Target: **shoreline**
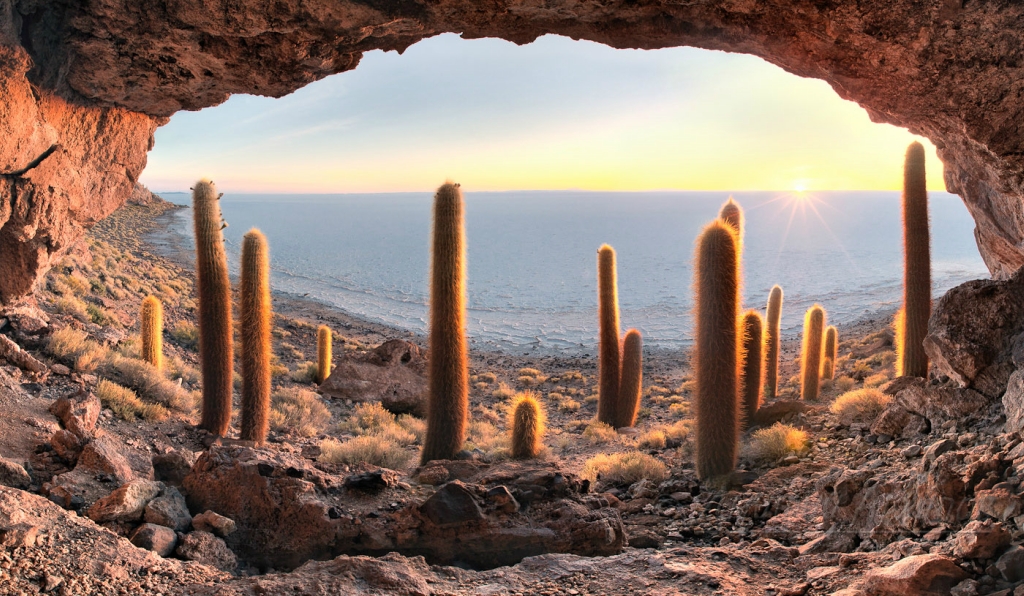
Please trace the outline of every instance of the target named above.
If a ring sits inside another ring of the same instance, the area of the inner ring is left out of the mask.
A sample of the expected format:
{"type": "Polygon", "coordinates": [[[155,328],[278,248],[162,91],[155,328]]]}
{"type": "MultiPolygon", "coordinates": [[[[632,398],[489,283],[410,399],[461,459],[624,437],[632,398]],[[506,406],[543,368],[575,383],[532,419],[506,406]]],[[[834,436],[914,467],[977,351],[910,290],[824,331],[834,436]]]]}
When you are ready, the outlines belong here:
{"type": "MultiPolygon", "coordinates": [[[[404,339],[426,349],[428,337],[425,333],[375,321],[320,299],[271,288],[275,315],[328,323],[340,329],[378,340],[378,344],[389,339],[404,339]]],[[[583,361],[597,359],[597,346],[580,348],[533,346],[501,346],[491,342],[484,343],[470,336],[468,349],[490,364],[501,364],[502,360],[557,363],[570,367],[580,367],[583,361]]],[[[184,246],[180,233],[174,229],[174,218],[189,206],[159,198],[173,207],[154,217],[154,228],[142,233],[140,238],[154,254],[167,259],[183,269],[194,272],[194,258],[191,250],[184,246]]],[[[888,307],[864,315],[853,321],[836,324],[841,337],[859,337],[890,328],[898,307],[888,307]]],[[[673,368],[689,366],[691,347],[654,347],[645,345],[643,351],[645,360],[672,362],[673,368]]],[[[782,334],[783,354],[799,353],[801,329],[782,334]]],[[[233,284],[237,282],[237,277],[232,275],[233,284]]]]}

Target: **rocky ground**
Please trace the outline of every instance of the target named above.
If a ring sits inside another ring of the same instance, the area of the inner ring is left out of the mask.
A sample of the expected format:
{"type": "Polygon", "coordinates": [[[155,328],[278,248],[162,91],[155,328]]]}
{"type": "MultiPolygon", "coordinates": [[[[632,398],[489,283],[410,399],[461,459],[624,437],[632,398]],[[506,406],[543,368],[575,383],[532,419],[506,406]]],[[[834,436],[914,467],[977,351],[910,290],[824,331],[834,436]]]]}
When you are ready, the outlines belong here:
{"type": "Polygon", "coordinates": [[[473,353],[472,423],[463,459],[417,467],[425,351],[424,338],[373,324],[295,297],[275,295],[274,392],[271,436],[264,448],[195,430],[199,384],[192,279],[186,256],[157,233],[176,207],[144,196],[97,226],[86,241],[52,272],[33,299],[0,319],[0,594],[279,594],[844,594],[1024,594],[1024,515],[1019,494],[1024,463],[1024,373],[1015,372],[1024,362],[1024,280],[967,283],[937,304],[929,338],[933,379],[894,379],[892,341],[885,314],[840,329],[839,369],[815,403],[797,400],[797,337],[784,342],[780,397],[765,404],[743,439],[740,465],[728,482],[702,484],[693,472],[690,403],[692,388],[686,355],[646,353],[643,408],[636,428],[617,431],[595,424],[596,363],[592,358],[473,353]],[[523,390],[537,391],[549,414],[545,454],[535,462],[509,461],[505,419],[510,397],[523,390]],[[158,295],[164,304],[166,366],[159,372],[138,361],[137,309],[145,294],[158,295]],[[316,325],[334,329],[335,372],[322,386],[312,383],[316,325]],[[851,400],[848,392],[864,389],[871,398],[851,400]]]}

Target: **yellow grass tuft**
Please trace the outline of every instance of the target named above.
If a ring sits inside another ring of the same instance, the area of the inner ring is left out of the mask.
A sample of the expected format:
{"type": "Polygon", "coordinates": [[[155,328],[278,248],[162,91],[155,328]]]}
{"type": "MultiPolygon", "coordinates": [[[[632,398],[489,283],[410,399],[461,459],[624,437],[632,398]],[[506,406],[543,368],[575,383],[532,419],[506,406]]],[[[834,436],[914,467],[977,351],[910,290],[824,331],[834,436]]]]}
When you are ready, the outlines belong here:
{"type": "Polygon", "coordinates": [[[752,436],[749,447],[749,457],[756,462],[764,464],[774,463],[789,455],[800,455],[808,449],[808,436],[806,432],[787,424],[777,423],[771,427],[755,431],[752,436]]]}
{"type": "Polygon", "coordinates": [[[312,391],[295,388],[286,388],[273,393],[271,400],[271,409],[269,418],[271,428],[277,432],[288,432],[301,436],[308,437],[316,435],[324,429],[330,420],[331,414],[322,402],[318,394],[312,391]]]}
{"type": "Polygon", "coordinates": [[[100,379],[95,392],[102,404],[123,420],[131,422],[138,418],[148,421],[158,421],[166,419],[168,415],[167,409],[158,404],[148,404],[139,399],[135,392],[105,379],[100,379]]]}
{"type": "Polygon", "coordinates": [[[600,422],[595,417],[586,427],[583,432],[583,436],[592,444],[603,444],[612,442],[617,440],[618,435],[614,429],[608,424],[600,422]]]}
{"type": "Polygon", "coordinates": [[[622,485],[630,485],[643,479],[647,479],[657,483],[665,480],[668,476],[668,470],[664,463],[652,456],[636,451],[631,451],[622,453],[608,454],[600,454],[590,459],[585,463],[581,476],[594,482],[600,480],[603,484],[622,485]]]}
{"type": "Polygon", "coordinates": [[[330,463],[353,465],[363,463],[386,468],[399,469],[405,466],[412,457],[410,452],[386,438],[372,435],[364,435],[343,442],[333,438],[326,438],[320,443],[321,451],[319,461],[330,463]]]}
{"type": "Polygon", "coordinates": [[[830,409],[837,417],[841,424],[847,425],[857,422],[869,422],[874,420],[888,405],[891,401],[892,397],[875,388],[864,388],[845,393],[836,399],[830,409]]]}

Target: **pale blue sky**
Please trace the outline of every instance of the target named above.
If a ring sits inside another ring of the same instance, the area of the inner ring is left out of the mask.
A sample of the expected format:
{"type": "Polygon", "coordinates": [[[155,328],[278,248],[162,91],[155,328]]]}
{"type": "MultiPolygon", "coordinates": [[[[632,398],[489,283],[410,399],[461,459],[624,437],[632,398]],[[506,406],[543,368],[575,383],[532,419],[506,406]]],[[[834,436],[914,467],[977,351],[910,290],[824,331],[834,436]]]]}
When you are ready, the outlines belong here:
{"type": "MultiPolygon", "coordinates": [[[[186,190],[197,179],[208,176],[227,192],[361,192],[430,190],[451,177],[469,190],[560,189],[631,190],[668,189],[690,190],[899,189],[903,152],[914,138],[906,130],[870,122],[864,110],[839,98],[825,82],[796,77],[755,57],[685,48],[648,51],[615,49],[548,35],[525,47],[494,39],[466,40],[450,34],[419,42],[401,55],[376,51],[366,54],[357,69],[319,81],[281,99],[235,95],[223,105],[198,112],[179,112],[159,131],[142,181],[156,191],[186,190]]],[[[941,166],[928,142],[930,188],[941,190],[941,166]]]]}

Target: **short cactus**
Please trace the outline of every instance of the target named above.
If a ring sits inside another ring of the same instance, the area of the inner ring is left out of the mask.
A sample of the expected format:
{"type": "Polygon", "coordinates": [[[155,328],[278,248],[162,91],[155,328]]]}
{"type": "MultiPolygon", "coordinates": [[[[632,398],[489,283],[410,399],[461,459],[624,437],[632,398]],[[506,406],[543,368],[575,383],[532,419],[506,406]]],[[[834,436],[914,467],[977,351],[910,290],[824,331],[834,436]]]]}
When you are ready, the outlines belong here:
{"type": "Polygon", "coordinates": [[[230,426],[231,418],[233,382],[233,335],[231,309],[231,290],[222,233],[224,224],[218,202],[220,197],[213,182],[204,179],[194,185],[193,192],[193,209],[197,259],[196,264],[200,345],[200,358],[202,377],[202,414],[200,427],[217,436],[225,436],[230,426]]]}
{"type": "Polygon", "coordinates": [[[838,340],[836,327],[832,326],[828,326],[825,332],[821,379],[829,380],[834,379],[836,362],[838,354],[838,340]]]}
{"type": "Polygon", "coordinates": [[[825,312],[822,306],[815,304],[806,312],[803,333],[801,357],[802,377],[801,396],[803,400],[814,401],[818,400],[820,385],[820,372],[822,353],[822,343],[825,320],[825,312]]]}
{"type": "Polygon", "coordinates": [[[319,325],[317,336],[318,356],[316,382],[319,384],[323,383],[331,374],[332,358],[332,343],[333,339],[331,329],[325,325],[319,325]]]}
{"type": "Polygon", "coordinates": [[[543,438],[545,430],[546,416],[542,407],[534,393],[526,392],[515,395],[510,410],[510,421],[509,425],[512,431],[511,444],[511,456],[515,459],[529,459],[536,458],[540,453],[543,447],[543,438]]]}
{"type": "Polygon", "coordinates": [[[736,233],[721,220],[716,220],[705,227],[698,239],[695,262],[695,336],[694,365],[696,388],[696,471],[700,479],[717,478],[731,473],[735,466],[738,448],[739,417],[738,404],[738,367],[740,362],[738,334],[739,282],[736,233]]]}
{"type": "Polygon", "coordinates": [[[621,367],[620,352],[620,329],[617,291],[616,254],[612,247],[606,244],[598,249],[598,300],[599,322],[599,382],[598,421],[614,426],[618,420],[617,409],[621,367]]]}
{"type": "Polygon", "coordinates": [[[466,330],[466,273],[465,242],[462,195],[458,184],[448,182],[439,188],[434,198],[434,207],[431,267],[429,389],[427,427],[421,459],[422,463],[443,459],[454,459],[463,446],[468,415],[468,364],[466,330]]]}
{"type": "Polygon", "coordinates": [[[162,304],[157,297],[150,295],[143,300],[140,311],[141,358],[152,365],[158,370],[162,370],[163,364],[162,336],[163,324],[162,304]]]}
{"type": "Polygon", "coordinates": [[[928,358],[922,343],[928,331],[931,303],[930,256],[930,241],[924,148],[919,142],[913,142],[906,151],[903,200],[902,204],[905,263],[902,344],[899,351],[902,361],[899,368],[901,376],[928,377],[928,358]]]}
{"type": "Polygon", "coordinates": [[[742,330],[743,362],[740,383],[740,399],[742,410],[742,415],[741,427],[745,428],[751,425],[761,404],[763,359],[763,319],[759,313],[753,310],[749,310],[742,316],[742,330]]]}
{"type": "Polygon", "coordinates": [[[637,329],[629,329],[624,337],[622,349],[622,361],[620,375],[620,384],[618,392],[618,403],[615,409],[617,418],[614,427],[618,428],[634,426],[639,411],[642,392],[642,335],[637,329]]]}
{"type": "Polygon", "coordinates": [[[270,367],[271,355],[271,308],[268,247],[266,237],[255,227],[244,235],[242,247],[240,285],[240,356],[242,372],[240,439],[260,443],[265,442],[269,426],[271,379],[270,367]]]}
{"type": "Polygon", "coordinates": [[[778,383],[778,373],[780,338],[780,328],[781,310],[783,302],[783,291],[780,286],[776,285],[771,289],[767,307],[765,334],[765,368],[764,395],[766,399],[774,399],[777,393],[778,383]]]}

